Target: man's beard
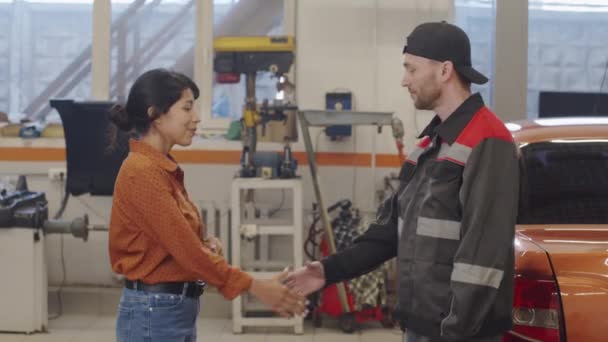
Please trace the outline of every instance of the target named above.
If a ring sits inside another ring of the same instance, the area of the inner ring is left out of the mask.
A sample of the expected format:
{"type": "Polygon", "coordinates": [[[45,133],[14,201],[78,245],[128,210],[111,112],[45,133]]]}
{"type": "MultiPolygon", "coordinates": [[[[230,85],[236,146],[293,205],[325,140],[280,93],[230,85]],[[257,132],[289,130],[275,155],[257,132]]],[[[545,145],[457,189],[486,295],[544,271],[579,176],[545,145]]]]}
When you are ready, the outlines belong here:
{"type": "Polygon", "coordinates": [[[437,101],[441,95],[441,89],[434,87],[432,88],[428,88],[421,92],[419,92],[417,97],[414,103],[416,109],[421,110],[433,110],[436,106],[437,101]]]}

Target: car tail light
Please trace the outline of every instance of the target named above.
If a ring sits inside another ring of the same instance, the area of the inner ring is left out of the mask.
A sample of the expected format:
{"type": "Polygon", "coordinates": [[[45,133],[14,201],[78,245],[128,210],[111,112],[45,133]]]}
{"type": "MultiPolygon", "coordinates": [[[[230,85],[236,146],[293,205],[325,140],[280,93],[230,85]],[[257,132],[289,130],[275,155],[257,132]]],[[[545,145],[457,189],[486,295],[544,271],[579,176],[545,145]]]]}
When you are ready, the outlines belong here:
{"type": "Polygon", "coordinates": [[[516,276],[514,288],[514,302],[512,314],[513,318],[513,329],[504,335],[503,342],[520,342],[527,341],[562,342],[563,319],[558,289],[555,279],[528,279],[522,276],[516,276]]]}

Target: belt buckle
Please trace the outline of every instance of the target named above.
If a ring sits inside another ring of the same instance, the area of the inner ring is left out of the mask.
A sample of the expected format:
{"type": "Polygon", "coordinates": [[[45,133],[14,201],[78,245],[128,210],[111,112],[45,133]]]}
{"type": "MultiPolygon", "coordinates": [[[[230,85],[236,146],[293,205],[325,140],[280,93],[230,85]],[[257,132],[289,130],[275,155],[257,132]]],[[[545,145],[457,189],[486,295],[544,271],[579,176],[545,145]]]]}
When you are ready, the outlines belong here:
{"type": "MultiPolygon", "coordinates": [[[[131,281],[132,289],[132,290],[136,291],[140,291],[141,289],[140,290],[141,285],[139,281],[137,280],[133,280],[135,281],[131,281]]],[[[127,281],[129,281],[128,279],[127,281]]]]}
{"type": "Polygon", "coordinates": [[[198,292],[197,290],[197,295],[200,296],[203,294],[205,287],[206,289],[207,284],[205,282],[198,280],[194,282],[197,286],[198,292]]]}

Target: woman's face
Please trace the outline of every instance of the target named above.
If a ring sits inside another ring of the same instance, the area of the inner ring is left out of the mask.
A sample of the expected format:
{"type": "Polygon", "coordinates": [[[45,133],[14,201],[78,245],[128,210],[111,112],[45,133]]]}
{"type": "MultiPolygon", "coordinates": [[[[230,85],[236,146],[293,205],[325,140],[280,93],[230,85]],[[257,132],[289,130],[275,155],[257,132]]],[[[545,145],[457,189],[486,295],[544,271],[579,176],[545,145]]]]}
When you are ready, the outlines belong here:
{"type": "Polygon", "coordinates": [[[200,119],[194,105],[195,100],[191,89],[185,89],[182,93],[181,98],[169,108],[168,112],[155,120],[154,124],[156,129],[167,143],[171,146],[175,144],[182,146],[187,146],[192,143],[192,139],[195,134],[200,119]]]}

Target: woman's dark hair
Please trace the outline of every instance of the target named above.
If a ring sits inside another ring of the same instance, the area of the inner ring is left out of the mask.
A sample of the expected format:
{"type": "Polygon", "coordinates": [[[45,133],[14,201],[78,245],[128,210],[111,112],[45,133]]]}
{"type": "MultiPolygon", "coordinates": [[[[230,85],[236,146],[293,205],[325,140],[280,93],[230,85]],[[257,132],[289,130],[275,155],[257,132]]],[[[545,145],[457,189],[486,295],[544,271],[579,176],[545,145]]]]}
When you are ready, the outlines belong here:
{"type": "Polygon", "coordinates": [[[196,84],[188,77],[183,74],[163,69],[154,69],[146,72],[137,78],[130,90],[127,101],[126,106],[116,105],[110,109],[110,119],[115,125],[110,131],[111,145],[115,144],[118,132],[116,128],[126,132],[131,132],[141,135],[147,133],[152,122],[162,115],[167,113],[172,105],[176,103],[181,97],[184,90],[189,89],[191,90],[195,99],[199,98],[199,90],[196,84]],[[153,108],[153,116],[148,114],[148,108],[153,108]]]}

